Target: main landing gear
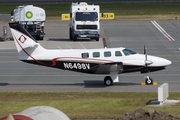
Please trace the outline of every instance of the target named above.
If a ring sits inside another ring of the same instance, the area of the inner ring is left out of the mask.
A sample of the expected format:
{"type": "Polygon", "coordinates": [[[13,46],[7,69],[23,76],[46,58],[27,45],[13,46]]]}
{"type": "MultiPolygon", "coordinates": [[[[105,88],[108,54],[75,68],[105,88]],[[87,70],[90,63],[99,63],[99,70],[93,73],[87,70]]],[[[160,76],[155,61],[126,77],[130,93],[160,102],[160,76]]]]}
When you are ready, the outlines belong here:
{"type": "MultiPolygon", "coordinates": [[[[119,80],[118,76],[116,80],[114,80],[110,77],[112,76],[106,76],[104,79],[104,84],[105,86],[109,86],[113,85],[113,82],[119,82],[119,80]]],[[[148,85],[153,85],[153,79],[146,74],[145,79],[145,84],[148,85]]]]}
{"type": "Polygon", "coordinates": [[[112,72],[111,71],[110,76],[106,76],[104,79],[104,84],[105,86],[109,86],[113,85],[114,82],[119,82],[119,79],[118,72],[112,72]]]}
{"type": "Polygon", "coordinates": [[[119,82],[119,78],[118,73],[121,72],[122,72],[123,68],[123,63],[121,62],[119,63],[117,63],[110,66],[110,76],[106,76],[104,79],[104,82],[105,86],[110,86],[115,82],[119,82]]]}
{"type": "Polygon", "coordinates": [[[104,79],[104,82],[105,86],[110,86],[114,83],[113,82],[110,76],[106,76],[104,79]]]}

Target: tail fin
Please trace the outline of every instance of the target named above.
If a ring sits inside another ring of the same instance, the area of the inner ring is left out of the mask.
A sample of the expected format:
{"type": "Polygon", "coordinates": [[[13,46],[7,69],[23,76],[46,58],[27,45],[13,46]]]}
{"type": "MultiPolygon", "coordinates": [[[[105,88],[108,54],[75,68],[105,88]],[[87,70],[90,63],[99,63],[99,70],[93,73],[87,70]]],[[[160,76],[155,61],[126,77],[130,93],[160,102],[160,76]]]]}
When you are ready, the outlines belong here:
{"type": "Polygon", "coordinates": [[[42,53],[42,52],[44,49],[29,33],[29,32],[18,23],[14,22],[15,23],[9,23],[10,29],[15,42],[15,44],[19,54],[21,60],[26,60],[32,56],[30,55],[36,55],[42,53]]]}

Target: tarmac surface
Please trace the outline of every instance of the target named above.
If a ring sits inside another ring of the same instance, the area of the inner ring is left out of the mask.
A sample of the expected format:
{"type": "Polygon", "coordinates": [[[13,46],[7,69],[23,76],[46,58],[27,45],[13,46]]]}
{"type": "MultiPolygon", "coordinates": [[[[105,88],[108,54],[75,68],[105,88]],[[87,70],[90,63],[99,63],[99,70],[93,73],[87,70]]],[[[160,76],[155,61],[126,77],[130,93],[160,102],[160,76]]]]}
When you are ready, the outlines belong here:
{"type": "MultiPolygon", "coordinates": [[[[69,40],[69,27],[68,29],[69,21],[53,22],[45,22],[45,31],[46,35],[44,41],[38,41],[42,46],[48,49],[75,49],[79,48],[83,49],[96,48],[103,48],[104,46],[111,47],[125,47],[133,50],[139,53],[143,53],[143,46],[146,45],[148,46],[148,54],[157,56],[162,57],[168,59],[172,61],[172,65],[168,66],[166,70],[161,71],[148,74],[150,75],[158,85],[152,86],[144,86],[140,85],[145,79],[144,74],[136,73],[123,74],[119,75],[120,79],[120,83],[116,83],[112,86],[106,87],[103,83],[104,75],[85,74],[57,69],[41,66],[24,63],[18,60],[18,54],[13,40],[8,40],[0,42],[0,91],[31,91],[36,92],[43,91],[58,91],[63,92],[67,91],[90,92],[157,92],[159,86],[165,82],[169,83],[169,92],[180,92],[180,52],[180,20],[163,20],[155,21],[176,41],[171,41],[165,36],[153,25],[151,21],[117,21],[113,20],[111,21],[101,21],[101,38],[99,42],[97,42],[94,40],[84,39],[80,39],[75,42],[69,40]]],[[[0,27],[3,28],[3,26],[8,26],[8,22],[1,22],[0,27]]],[[[12,36],[10,30],[8,30],[8,34],[11,39],[12,36]]],[[[3,31],[0,31],[0,36],[3,37],[3,31]]]]}

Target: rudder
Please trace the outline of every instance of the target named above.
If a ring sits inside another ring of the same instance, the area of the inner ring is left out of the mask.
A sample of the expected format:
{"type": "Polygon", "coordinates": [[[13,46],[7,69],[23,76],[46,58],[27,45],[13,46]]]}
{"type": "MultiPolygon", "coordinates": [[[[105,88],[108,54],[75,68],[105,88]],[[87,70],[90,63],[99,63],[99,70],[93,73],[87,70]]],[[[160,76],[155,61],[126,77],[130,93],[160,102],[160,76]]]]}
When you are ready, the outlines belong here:
{"type": "Polygon", "coordinates": [[[22,25],[16,22],[12,23],[9,23],[10,28],[12,35],[14,39],[15,44],[19,54],[21,60],[26,59],[28,59],[32,54],[35,55],[39,54],[43,49],[44,51],[44,48],[38,43],[37,42],[30,34],[26,29],[21,26],[22,25]]]}

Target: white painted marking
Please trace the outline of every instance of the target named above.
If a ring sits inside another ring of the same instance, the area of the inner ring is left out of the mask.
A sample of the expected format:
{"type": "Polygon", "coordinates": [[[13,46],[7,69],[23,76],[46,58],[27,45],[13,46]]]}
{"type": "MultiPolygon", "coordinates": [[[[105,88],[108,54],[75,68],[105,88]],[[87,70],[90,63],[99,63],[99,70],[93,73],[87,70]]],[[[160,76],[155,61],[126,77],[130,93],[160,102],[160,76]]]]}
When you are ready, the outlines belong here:
{"type": "Polygon", "coordinates": [[[72,49],[67,43],[66,46],[70,48],[71,49],[72,49]]]}
{"type": "Polygon", "coordinates": [[[85,49],[86,49],[79,41],[78,43],[85,49]]]}
{"type": "Polygon", "coordinates": [[[62,48],[58,46],[60,50],[62,48]]]}
{"type": "Polygon", "coordinates": [[[164,35],[167,39],[171,41],[176,41],[162,28],[155,20],[150,22],[164,35]]]}

